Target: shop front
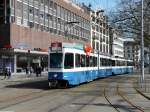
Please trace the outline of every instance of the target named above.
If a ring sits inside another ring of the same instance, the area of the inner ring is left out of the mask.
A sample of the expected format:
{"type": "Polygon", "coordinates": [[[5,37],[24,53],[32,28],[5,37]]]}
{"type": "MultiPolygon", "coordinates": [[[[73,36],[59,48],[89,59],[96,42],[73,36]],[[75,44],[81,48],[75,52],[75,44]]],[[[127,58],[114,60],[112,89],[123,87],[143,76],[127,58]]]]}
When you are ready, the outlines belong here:
{"type": "Polygon", "coordinates": [[[12,73],[15,74],[21,74],[26,72],[26,68],[31,68],[33,71],[34,72],[36,68],[37,67],[41,67],[42,69],[42,71],[47,71],[48,61],[48,54],[47,52],[31,51],[29,53],[29,50],[13,49],[9,50],[7,49],[4,49],[0,50],[0,73],[2,73],[3,69],[6,68],[10,68],[12,73]]]}

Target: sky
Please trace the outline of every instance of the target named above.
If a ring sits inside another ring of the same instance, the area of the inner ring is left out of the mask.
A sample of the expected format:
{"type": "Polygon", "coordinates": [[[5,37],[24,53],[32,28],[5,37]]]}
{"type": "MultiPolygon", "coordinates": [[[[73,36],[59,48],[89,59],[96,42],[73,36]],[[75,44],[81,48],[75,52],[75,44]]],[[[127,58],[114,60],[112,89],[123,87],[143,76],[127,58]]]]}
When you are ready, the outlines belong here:
{"type": "Polygon", "coordinates": [[[106,13],[113,9],[114,8],[115,8],[116,3],[117,5],[117,0],[74,0],[81,3],[83,2],[88,5],[90,2],[92,4],[92,8],[96,9],[100,8],[105,10],[106,13]]]}

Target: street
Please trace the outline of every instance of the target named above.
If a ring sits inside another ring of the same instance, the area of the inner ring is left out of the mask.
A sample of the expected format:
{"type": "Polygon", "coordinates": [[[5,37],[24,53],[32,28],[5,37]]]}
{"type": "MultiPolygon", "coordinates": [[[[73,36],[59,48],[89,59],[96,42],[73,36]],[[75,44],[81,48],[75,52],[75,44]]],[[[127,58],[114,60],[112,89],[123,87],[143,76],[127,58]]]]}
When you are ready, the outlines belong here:
{"type": "Polygon", "coordinates": [[[18,81],[2,82],[0,82],[6,85],[0,88],[0,110],[4,112],[6,111],[15,112],[22,112],[20,111],[27,112],[114,112],[118,111],[123,112],[128,112],[132,111],[139,112],[141,111],[148,112],[150,111],[150,106],[149,108],[150,103],[148,99],[145,98],[141,95],[134,89],[133,85],[135,85],[135,76],[129,75],[122,75],[118,76],[114,76],[107,78],[101,79],[88,83],[80,85],[79,86],[66,89],[48,89],[48,86],[46,78],[37,79],[35,80],[31,79],[22,81],[22,80],[18,81]]]}

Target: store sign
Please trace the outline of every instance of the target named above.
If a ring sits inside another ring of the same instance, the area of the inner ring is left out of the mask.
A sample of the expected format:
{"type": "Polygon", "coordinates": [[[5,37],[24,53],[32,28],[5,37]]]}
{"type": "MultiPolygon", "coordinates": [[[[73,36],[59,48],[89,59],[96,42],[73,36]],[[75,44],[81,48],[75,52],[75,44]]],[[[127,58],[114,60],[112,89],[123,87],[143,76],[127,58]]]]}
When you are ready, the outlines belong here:
{"type": "Polygon", "coordinates": [[[54,43],[51,43],[51,51],[61,51],[62,49],[62,43],[58,42],[54,43]]]}
{"type": "Polygon", "coordinates": [[[28,49],[29,47],[26,43],[22,42],[18,43],[16,47],[20,49],[28,49]]]}

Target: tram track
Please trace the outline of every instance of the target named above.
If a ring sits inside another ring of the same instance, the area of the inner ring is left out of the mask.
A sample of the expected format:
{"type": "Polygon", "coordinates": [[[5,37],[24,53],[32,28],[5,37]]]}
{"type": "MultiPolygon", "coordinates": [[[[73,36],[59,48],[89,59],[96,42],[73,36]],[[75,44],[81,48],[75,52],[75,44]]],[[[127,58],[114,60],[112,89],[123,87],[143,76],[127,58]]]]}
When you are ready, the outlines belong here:
{"type": "Polygon", "coordinates": [[[117,91],[120,96],[127,102],[132,106],[141,112],[145,112],[147,107],[143,106],[141,108],[141,105],[136,102],[149,102],[150,98],[147,96],[137,88],[137,83],[135,79],[127,78],[127,81],[130,81],[128,82],[126,82],[123,84],[128,83],[132,84],[132,89],[134,90],[131,90],[135,92],[131,94],[133,94],[139,97],[140,98],[141,96],[142,100],[140,100],[134,101],[135,100],[137,99],[133,99],[133,101],[129,98],[128,95],[130,96],[131,93],[129,92],[123,92],[123,90],[118,89],[120,88],[118,84],[117,87],[117,91]]]}
{"type": "MultiPolygon", "coordinates": [[[[132,102],[134,101],[128,100],[130,99],[126,97],[128,96],[124,96],[126,95],[119,89],[119,87],[120,89],[119,84],[117,84],[117,93],[121,96],[124,101],[125,101],[130,105],[135,108],[139,111],[141,112],[145,112],[143,108],[139,106],[138,106],[134,103],[132,102]]],[[[130,81],[128,82],[124,82],[124,84],[127,83],[131,83],[133,85],[132,89],[133,89],[137,92],[135,93],[134,94],[138,93],[136,94],[139,94],[136,90],[134,86],[136,85],[134,84],[136,80],[132,78],[131,80],[131,77],[124,77],[127,79],[124,81],[130,81]]],[[[131,93],[127,93],[125,94],[129,94],[131,93]]],[[[141,93],[140,95],[142,96],[141,93]]]]}
{"type": "MultiPolygon", "coordinates": [[[[146,101],[144,102],[149,102],[150,101],[150,97],[143,93],[140,89],[139,87],[138,89],[138,83],[136,79],[128,79],[132,85],[133,87],[132,88],[134,89],[136,93],[135,94],[139,95],[144,98],[142,99],[146,101]]],[[[118,87],[119,89],[119,84],[118,87]]],[[[138,106],[137,105],[137,107],[138,107],[138,106]]],[[[142,109],[142,108],[141,107],[141,109],[142,109]]]]}
{"type": "Polygon", "coordinates": [[[120,112],[120,111],[116,106],[112,104],[109,98],[106,94],[106,88],[104,88],[104,96],[108,103],[118,112],[120,112]]]}
{"type": "MultiPolygon", "coordinates": [[[[70,99],[57,105],[57,106],[52,108],[48,110],[48,112],[52,112],[61,108],[68,105],[68,104],[72,104],[75,100],[82,98],[84,95],[85,94],[80,94],[76,96],[74,96],[70,99]]],[[[80,110],[80,109],[79,108],[79,110],[80,110]]]]}
{"type": "Polygon", "coordinates": [[[133,107],[140,111],[140,112],[144,112],[144,109],[136,105],[131,101],[124,95],[123,94],[120,90],[119,92],[119,85],[117,85],[117,92],[120,97],[121,95],[121,98],[133,107]]]}
{"type": "Polygon", "coordinates": [[[148,100],[150,100],[150,97],[149,97],[139,90],[138,88],[134,87],[134,88],[137,92],[138,93],[148,100]]]}
{"type": "MultiPolygon", "coordinates": [[[[50,109],[49,110],[48,112],[53,112],[58,110],[62,108],[66,108],[64,107],[69,105],[76,106],[74,110],[71,111],[74,112],[80,112],[81,110],[92,102],[98,97],[100,96],[92,96],[91,98],[90,94],[84,93],[80,92],[82,93],[78,92],[80,93],[75,92],[77,89],[77,91],[81,89],[81,87],[83,88],[87,88],[88,85],[87,84],[83,84],[83,85],[78,86],[74,88],[68,89],[64,92],[68,92],[70,94],[74,93],[75,96],[74,96],[68,100],[57,105],[57,106],[50,109]],[[78,100],[84,102],[83,104],[78,103],[78,100]]],[[[92,86],[94,82],[90,82],[90,83],[92,86]]]]}
{"type": "MultiPolygon", "coordinates": [[[[31,92],[28,94],[23,95],[7,99],[5,99],[2,101],[0,101],[0,104],[5,103],[6,105],[0,107],[0,110],[2,110],[16,105],[30,101],[34,100],[38,98],[49,96],[49,95],[55,97],[52,95],[55,95],[59,93],[60,94],[64,93],[63,92],[67,93],[66,92],[70,91],[70,89],[51,89],[47,91],[42,91],[42,90],[38,92],[31,92]],[[50,91],[51,90],[53,91],[50,91]]],[[[68,101],[64,102],[63,103],[58,105],[58,106],[53,108],[48,111],[51,112],[52,112],[57,109],[71,103],[72,102],[78,99],[83,98],[83,96],[86,94],[81,94],[79,95],[78,95],[72,98],[68,101]]],[[[79,110],[83,108],[85,106],[81,106],[80,109],[77,110],[79,110]]],[[[53,101],[54,101],[55,98],[54,98],[52,99],[50,100],[53,101]]],[[[93,100],[88,101],[90,102],[93,100]]]]}
{"type": "MultiPolygon", "coordinates": [[[[123,82],[119,81],[115,82],[117,83],[116,90],[116,92],[117,98],[121,97],[120,101],[122,99],[123,102],[128,104],[128,106],[126,105],[119,105],[126,108],[130,111],[133,112],[133,111],[138,112],[136,111],[140,112],[144,112],[144,109],[136,105],[125,96],[119,89],[119,84],[123,82]],[[130,109],[129,107],[130,105],[130,109]]],[[[121,112],[121,109],[119,109],[120,107],[118,105],[114,104],[112,100],[111,99],[113,98],[111,98],[107,95],[106,88],[109,88],[107,86],[109,85],[105,84],[104,89],[104,96],[106,100],[116,111],[117,112],[121,112]]],[[[127,77],[126,79],[128,79],[127,77]]]]}

